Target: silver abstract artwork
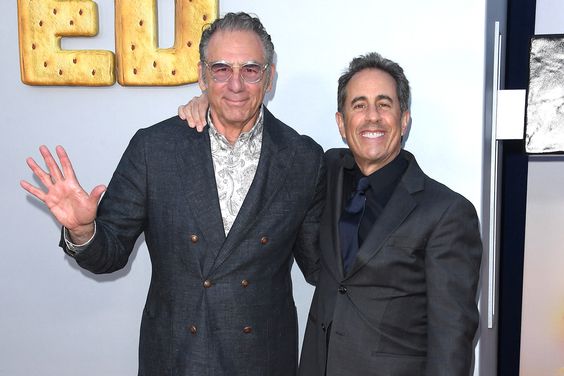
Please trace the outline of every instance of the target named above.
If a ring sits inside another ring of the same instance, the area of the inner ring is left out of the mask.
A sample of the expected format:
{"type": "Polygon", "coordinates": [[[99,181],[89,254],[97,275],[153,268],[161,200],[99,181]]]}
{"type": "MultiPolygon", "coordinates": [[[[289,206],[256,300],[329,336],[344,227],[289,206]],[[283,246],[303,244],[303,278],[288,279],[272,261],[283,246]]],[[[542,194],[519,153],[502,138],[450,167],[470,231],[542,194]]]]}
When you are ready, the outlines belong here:
{"type": "Polygon", "coordinates": [[[531,46],[529,68],[529,84],[527,92],[527,100],[525,134],[525,148],[528,153],[564,153],[564,35],[533,36],[531,46]]]}

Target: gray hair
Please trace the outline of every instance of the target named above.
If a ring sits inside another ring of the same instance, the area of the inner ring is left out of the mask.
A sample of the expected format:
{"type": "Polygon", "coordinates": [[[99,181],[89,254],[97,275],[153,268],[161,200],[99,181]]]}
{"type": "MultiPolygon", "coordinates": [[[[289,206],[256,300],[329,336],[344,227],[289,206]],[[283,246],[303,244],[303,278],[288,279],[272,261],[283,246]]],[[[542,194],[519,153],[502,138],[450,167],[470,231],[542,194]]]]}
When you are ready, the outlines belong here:
{"type": "Polygon", "coordinates": [[[227,13],[221,18],[216,19],[216,20],[203,30],[199,46],[200,60],[203,63],[207,61],[207,50],[210,39],[217,31],[251,31],[257,34],[261,41],[266,62],[264,63],[269,64],[268,71],[270,71],[270,66],[272,65],[274,56],[274,46],[271,40],[271,36],[267,32],[258,17],[254,17],[244,12],[239,12],[237,13],[227,13]]]}
{"type": "Polygon", "coordinates": [[[355,58],[351,61],[348,68],[340,77],[338,81],[338,111],[342,113],[345,104],[346,96],[346,86],[355,74],[365,69],[377,69],[388,73],[396,81],[396,90],[400,105],[400,109],[402,113],[409,109],[410,97],[410,90],[409,83],[401,67],[396,63],[383,57],[377,53],[373,52],[355,58]]]}

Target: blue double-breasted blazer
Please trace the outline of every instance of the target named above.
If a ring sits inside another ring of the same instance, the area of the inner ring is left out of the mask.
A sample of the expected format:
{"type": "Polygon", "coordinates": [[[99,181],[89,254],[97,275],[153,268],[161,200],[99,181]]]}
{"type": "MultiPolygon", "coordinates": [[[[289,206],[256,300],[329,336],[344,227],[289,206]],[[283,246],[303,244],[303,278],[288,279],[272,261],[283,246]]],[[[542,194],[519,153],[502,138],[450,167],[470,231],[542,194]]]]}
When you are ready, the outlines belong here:
{"type": "Polygon", "coordinates": [[[259,164],[252,184],[228,236],[224,234],[210,148],[208,132],[197,133],[176,116],[137,132],[124,153],[98,209],[96,236],[87,248],[75,256],[78,265],[95,273],[109,273],[124,267],[139,235],[144,233],[152,265],[152,275],[140,331],[139,358],[139,376],[290,376],[297,372],[297,316],[292,294],[291,267],[295,259],[308,281],[315,281],[318,268],[318,237],[319,219],[324,203],[326,181],[322,148],[308,137],[300,135],[274,117],[265,107],[263,140],[259,164]]]}

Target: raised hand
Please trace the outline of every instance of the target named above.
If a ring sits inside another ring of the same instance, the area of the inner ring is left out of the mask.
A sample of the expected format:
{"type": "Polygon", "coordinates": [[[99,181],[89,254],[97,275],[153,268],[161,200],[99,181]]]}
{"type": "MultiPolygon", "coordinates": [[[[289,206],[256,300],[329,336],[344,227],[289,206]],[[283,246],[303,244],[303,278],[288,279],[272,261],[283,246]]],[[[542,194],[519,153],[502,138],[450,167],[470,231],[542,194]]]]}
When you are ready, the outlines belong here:
{"type": "Polygon", "coordinates": [[[106,189],[103,185],[96,186],[89,194],[80,186],[67,153],[62,146],[56,146],[56,152],[60,162],[61,169],[46,146],[42,145],[39,149],[49,172],[44,171],[31,157],[26,160],[27,164],[45,187],[46,192],[24,180],[20,182],[21,187],[43,202],[50,210],[54,216],[69,232],[72,241],[77,244],[82,244],[89,240],[94,232],[94,220],[96,216],[97,206],[101,196],[106,189]]]}
{"type": "Polygon", "coordinates": [[[198,132],[202,132],[207,122],[206,118],[209,101],[206,93],[203,93],[200,97],[197,96],[192,98],[186,105],[179,106],[178,110],[178,114],[180,118],[187,121],[189,127],[196,128],[198,132]]]}

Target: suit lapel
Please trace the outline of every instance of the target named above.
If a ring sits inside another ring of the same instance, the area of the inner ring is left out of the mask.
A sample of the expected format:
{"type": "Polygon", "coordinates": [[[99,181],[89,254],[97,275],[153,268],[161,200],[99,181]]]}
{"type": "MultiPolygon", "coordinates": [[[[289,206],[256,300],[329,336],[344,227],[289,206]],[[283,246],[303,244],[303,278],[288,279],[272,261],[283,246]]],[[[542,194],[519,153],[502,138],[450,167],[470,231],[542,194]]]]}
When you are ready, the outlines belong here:
{"type": "MultiPolygon", "coordinates": [[[[201,133],[194,131],[189,131],[188,136],[178,142],[177,153],[177,161],[179,174],[183,179],[184,195],[189,203],[190,213],[186,213],[186,216],[192,216],[198,225],[198,229],[206,243],[206,252],[213,253],[218,251],[225,239],[224,231],[219,203],[211,154],[209,135],[207,130],[201,133]]],[[[187,253],[183,253],[183,259],[187,262],[194,262],[193,258],[187,259],[187,253]]],[[[207,254],[206,259],[214,256],[207,254]]]]}
{"type": "Polygon", "coordinates": [[[341,152],[340,157],[334,168],[330,171],[331,176],[328,177],[329,190],[329,194],[327,198],[327,203],[334,203],[331,205],[327,205],[329,212],[331,228],[330,232],[332,249],[328,256],[333,259],[328,260],[328,266],[335,266],[336,275],[340,281],[344,278],[344,273],[340,243],[339,228],[339,221],[342,209],[344,168],[352,168],[354,164],[354,159],[348,150],[341,152]]]}
{"type": "Polygon", "coordinates": [[[212,264],[208,266],[212,269],[207,269],[211,275],[232,253],[241,241],[245,238],[248,231],[258,220],[264,220],[261,212],[267,208],[280,188],[282,187],[293,161],[294,153],[293,149],[288,147],[287,140],[279,123],[269,111],[264,106],[264,122],[263,135],[260,158],[253,181],[243,203],[226,239],[212,264]]]}
{"type": "Polygon", "coordinates": [[[402,151],[402,156],[408,160],[409,164],[407,169],[379,218],[374,224],[369,234],[363,243],[358,252],[356,259],[351,268],[346,278],[349,278],[365,265],[380,252],[389,237],[405,220],[414,209],[417,204],[412,194],[423,189],[423,174],[412,155],[406,151],[402,151]]]}

